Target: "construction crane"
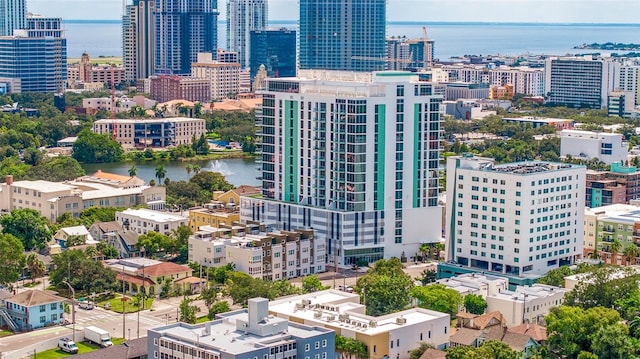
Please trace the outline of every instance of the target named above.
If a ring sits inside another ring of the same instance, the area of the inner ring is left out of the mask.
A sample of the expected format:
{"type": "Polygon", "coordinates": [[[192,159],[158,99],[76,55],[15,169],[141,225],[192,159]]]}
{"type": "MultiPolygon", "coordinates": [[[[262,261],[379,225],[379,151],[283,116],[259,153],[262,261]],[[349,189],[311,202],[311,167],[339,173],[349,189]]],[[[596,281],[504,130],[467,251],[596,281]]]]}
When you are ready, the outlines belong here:
{"type": "Polygon", "coordinates": [[[426,25],[422,27],[423,34],[424,52],[425,64],[424,68],[430,68],[432,64],[432,55],[431,50],[429,47],[429,40],[427,36],[427,32],[426,25]]]}
{"type": "Polygon", "coordinates": [[[112,136],[113,140],[116,140],[117,136],[116,122],[115,95],[115,82],[114,69],[114,65],[112,64],[110,69],[111,85],[111,108],[112,130],[112,136]]]}

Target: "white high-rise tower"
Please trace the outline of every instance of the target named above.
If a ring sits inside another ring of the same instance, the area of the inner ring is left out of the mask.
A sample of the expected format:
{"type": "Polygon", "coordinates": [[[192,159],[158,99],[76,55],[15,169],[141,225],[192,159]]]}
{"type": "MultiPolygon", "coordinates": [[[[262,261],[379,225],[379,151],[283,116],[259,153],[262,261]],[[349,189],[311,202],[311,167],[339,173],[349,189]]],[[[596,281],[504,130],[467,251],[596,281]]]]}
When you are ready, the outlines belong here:
{"type": "Polygon", "coordinates": [[[227,46],[230,51],[234,51],[238,53],[239,62],[243,68],[249,68],[250,46],[250,32],[254,30],[263,30],[267,28],[268,15],[267,0],[229,0],[227,7],[227,46]]]}

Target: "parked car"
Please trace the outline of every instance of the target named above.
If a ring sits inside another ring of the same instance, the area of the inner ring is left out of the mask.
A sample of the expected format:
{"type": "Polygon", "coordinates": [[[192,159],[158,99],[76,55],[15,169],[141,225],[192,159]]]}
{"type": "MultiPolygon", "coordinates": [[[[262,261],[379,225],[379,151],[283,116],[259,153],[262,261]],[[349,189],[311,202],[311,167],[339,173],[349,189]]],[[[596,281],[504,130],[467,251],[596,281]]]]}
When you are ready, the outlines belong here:
{"type": "Polygon", "coordinates": [[[61,338],[58,343],[58,347],[63,351],[67,353],[75,354],[78,353],[78,348],[75,342],[69,338],[61,338]]]}
{"type": "Polygon", "coordinates": [[[90,310],[94,309],[95,305],[91,302],[86,301],[82,301],[78,303],[78,307],[81,309],[90,310]]]}

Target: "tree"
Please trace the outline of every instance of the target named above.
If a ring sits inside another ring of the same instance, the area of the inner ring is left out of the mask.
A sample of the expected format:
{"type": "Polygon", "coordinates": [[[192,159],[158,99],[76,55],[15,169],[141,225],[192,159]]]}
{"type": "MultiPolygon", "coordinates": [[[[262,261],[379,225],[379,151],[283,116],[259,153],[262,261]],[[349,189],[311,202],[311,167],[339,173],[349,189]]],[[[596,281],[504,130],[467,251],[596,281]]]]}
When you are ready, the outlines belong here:
{"type": "Polygon", "coordinates": [[[302,281],[302,286],[305,293],[309,293],[326,289],[330,288],[327,286],[323,286],[317,275],[313,274],[314,275],[309,275],[303,278],[302,281]]]}
{"type": "Polygon", "coordinates": [[[140,250],[152,255],[163,252],[164,253],[171,253],[175,251],[176,243],[175,239],[161,233],[150,231],[145,234],[140,235],[138,238],[137,246],[140,250]]]}
{"type": "Polygon", "coordinates": [[[362,295],[363,302],[367,308],[367,314],[374,316],[378,316],[387,314],[404,309],[410,304],[410,298],[408,294],[413,286],[413,281],[402,269],[402,264],[398,258],[392,258],[387,260],[380,260],[374,263],[370,268],[367,274],[357,280],[356,291],[362,295]]]}
{"type": "Polygon", "coordinates": [[[558,268],[550,271],[544,276],[538,280],[538,283],[550,285],[560,287],[564,287],[564,277],[574,274],[569,266],[562,266],[558,268]]]}
{"type": "Polygon", "coordinates": [[[480,295],[473,294],[469,294],[464,297],[464,306],[467,312],[478,315],[484,314],[487,307],[487,303],[485,299],[480,295]]]}
{"type": "Polygon", "coordinates": [[[614,307],[616,301],[629,295],[638,288],[637,282],[640,277],[631,267],[607,266],[599,266],[594,268],[589,272],[585,273],[584,279],[571,291],[565,297],[565,301],[567,305],[579,306],[585,309],[600,306],[608,308],[614,307]]]}
{"type": "Polygon", "coordinates": [[[97,252],[98,252],[107,259],[111,259],[118,258],[120,254],[117,249],[112,245],[108,244],[102,241],[97,243],[96,248],[97,252]]]}
{"type": "Polygon", "coordinates": [[[122,147],[120,145],[117,141],[113,140],[109,134],[98,134],[86,129],[79,133],[76,141],[73,146],[73,157],[80,162],[86,163],[117,162],[121,160],[123,153],[122,147]]]}
{"type": "Polygon", "coordinates": [[[46,267],[44,262],[38,258],[37,253],[30,253],[26,258],[26,265],[31,275],[32,283],[34,283],[36,278],[43,276],[46,272],[46,267]]]}
{"type": "Polygon", "coordinates": [[[201,167],[200,166],[196,164],[195,166],[194,164],[192,168],[194,173],[196,174],[200,173],[201,169],[201,167]]]}
{"type": "Polygon", "coordinates": [[[133,165],[129,168],[128,172],[129,176],[133,177],[136,176],[137,172],[137,167],[134,165],[133,165]]]}
{"type": "Polygon", "coordinates": [[[2,265],[0,265],[0,285],[6,286],[18,280],[26,263],[23,244],[18,238],[10,234],[5,233],[0,235],[0,257],[2,261],[2,265]]]}
{"type": "Polygon", "coordinates": [[[233,189],[234,187],[233,185],[226,181],[225,176],[218,172],[205,171],[200,172],[196,172],[189,182],[196,184],[203,190],[210,192],[219,191],[227,191],[233,189]]]}
{"type": "Polygon", "coordinates": [[[340,354],[340,357],[344,359],[347,354],[351,358],[354,354],[356,357],[356,359],[364,359],[368,357],[368,348],[366,344],[356,339],[351,338],[340,335],[336,335],[335,344],[335,351],[340,354]]]}
{"type": "Polygon", "coordinates": [[[210,308],[208,314],[208,319],[213,320],[217,314],[224,313],[230,311],[231,309],[228,302],[223,300],[216,303],[211,307],[210,308]]]}
{"type": "Polygon", "coordinates": [[[409,351],[409,359],[419,359],[427,350],[428,349],[433,349],[435,348],[432,344],[424,342],[419,342],[419,347],[409,351]]]}
{"type": "Polygon", "coordinates": [[[482,359],[477,356],[475,352],[475,348],[468,346],[458,346],[456,347],[448,347],[446,355],[446,359],[482,359]]]}
{"type": "Polygon", "coordinates": [[[185,169],[187,173],[189,179],[191,173],[193,169],[193,166],[191,164],[187,164],[186,166],[185,164],[185,169]]]}
{"type": "Polygon", "coordinates": [[[625,359],[631,357],[631,353],[635,351],[633,340],[628,335],[628,330],[626,326],[619,323],[617,323],[600,327],[593,335],[592,344],[591,342],[592,353],[597,355],[598,359],[625,359]]]}
{"type": "Polygon", "coordinates": [[[624,249],[623,253],[627,264],[631,264],[633,258],[634,260],[638,255],[638,249],[636,245],[632,243],[629,243],[624,249]]]}
{"type": "Polygon", "coordinates": [[[427,243],[422,243],[420,246],[419,250],[420,250],[422,258],[422,262],[425,262],[426,260],[426,253],[430,251],[430,245],[427,243]]]}
{"type": "Polygon", "coordinates": [[[440,284],[433,284],[426,286],[414,287],[410,292],[411,296],[417,299],[420,307],[450,314],[451,316],[455,316],[459,310],[459,308],[462,303],[462,297],[459,292],[440,284]]]}
{"type": "Polygon", "coordinates": [[[81,235],[70,235],[66,240],[65,245],[67,248],[85,244],[86,242],[86,237],[81,235]]]}
{"type": "Polygon", "coordinates": [[[68,281],[76,291],[83,291],[87,293],[109,291],[117,289],[116,274],[115,272],[103,266],[101,262],[97,261],[92,258],[84,251],[76,249],[69,249],[57,255],[52,258],[54,271],[52,270],[49,277],[53,285],[57,286],[61,290],[66,290],[66,285],[62,284],[62,281],[68,281]]]}
{"type": "Polygon", "coordinates": [[[181,302],[179,308],[179,321],[191,324],[195,324],[197,320],[196,314],[200,311],[199,307],[195,305],[192,305],[193,299],[185,297],[181,302]]]}
{"type": "Polygon", "coordinates": [[[155,176],[158,180],[158,181],[159,184],[163,183],[163,180],[166,176],[167,172],[164,166],[165,165],[159,164],[155,169],[155,176]]]}
{"type": "Polygon", "coordinates": [[[509,347],[509,345],[503,342],[492,340],[484,342],[480,347],[475,350],[476,354],[479,358],[509,359],[518,359],[522,356],[514,350],[509,347]]]}
{"type": "Polygon", "coordinates": [[[216,302],[219,291],[216,287],[211,286],[207,285],[202,290],[200,294],[200,298],[203,299],[206,306],[208,310],[210,310],[212,305],[216,302]]]}
{"type": "Polygon", "coordinates": [[[578,354],[577,359],[599,359],[599,357],[595,354],[583,351],[582,351],[578,354]]]}
{"type": "Polygon", "coordinates": [[[55,182],[59,182],[67,180],[71,180],[86,175],[85,171],[77,160],[71,157],[63,156],[59,156],[44,160],[39,165],[31,167],[27,172],[27,178],[34,180],[43,180],[55,182]]]}
{"type": "Polygon", "coordinates": [[[418,280],[423,284],[421,285],[426,285],[435,282],[437,278],[437,274],[434,270],[426,269],[421,272],[422,277],[416,277],[416,280],[418,280]]]}
{"type": "Polygon", "coordinates": [[[25,250],[29,251],[35,248],[42,249],[51,238],[52,233],[48,225],[48,221],[35,210],[26,208],[24,209],[16,209],[0,217],[0,224],[2,227],[2,233],[13,235],[22,241],[25,250]]]}

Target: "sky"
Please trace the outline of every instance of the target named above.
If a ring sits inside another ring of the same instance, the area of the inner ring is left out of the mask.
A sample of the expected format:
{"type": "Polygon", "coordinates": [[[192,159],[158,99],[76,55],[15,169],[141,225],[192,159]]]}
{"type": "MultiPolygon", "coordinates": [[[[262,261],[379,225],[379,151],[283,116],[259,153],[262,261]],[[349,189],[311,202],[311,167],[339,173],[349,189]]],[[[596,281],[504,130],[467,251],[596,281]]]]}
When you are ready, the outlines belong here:
{"type": "MultiPolygon", "coordinates": [[[[387,0],[387,19],[393,21],[423,21],[428,22],[447,21],[506,22],[571,23],[640,23],[640,0],[387,0]]],[[[27,0],[27,7],[30,12],[67,19],[120,19],[122,12],[122,0],[27,0]]],[[[298,20],[298,0],[269,0],[269,19],[274,20],[298,20]]],[[[220,20],[225,18],[226,0],[218,0],[221,15],[220,20]]]]}

